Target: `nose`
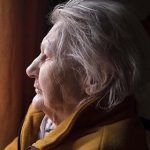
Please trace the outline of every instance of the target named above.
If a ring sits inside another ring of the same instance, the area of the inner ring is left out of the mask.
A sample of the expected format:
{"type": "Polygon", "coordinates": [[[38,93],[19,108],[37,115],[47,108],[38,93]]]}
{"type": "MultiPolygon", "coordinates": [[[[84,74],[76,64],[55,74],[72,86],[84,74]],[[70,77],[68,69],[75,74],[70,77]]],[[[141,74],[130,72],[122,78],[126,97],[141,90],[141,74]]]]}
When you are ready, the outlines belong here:
{"type": "Polygon", "coordinates": [[[36,58],[28,67],[26,70],[27,75],[31,78],[35,78],[38,77],[39,72],[39,68],[36,58]]]}

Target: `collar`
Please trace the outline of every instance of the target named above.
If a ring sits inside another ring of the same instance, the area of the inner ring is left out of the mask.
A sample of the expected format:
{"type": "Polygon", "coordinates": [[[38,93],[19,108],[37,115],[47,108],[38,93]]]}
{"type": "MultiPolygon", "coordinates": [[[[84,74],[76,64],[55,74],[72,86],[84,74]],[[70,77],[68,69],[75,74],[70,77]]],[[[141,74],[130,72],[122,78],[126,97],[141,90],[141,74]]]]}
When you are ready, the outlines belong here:
{"type": "Polygon", "coordinates": [[[134,99],[129,97],[124,100],[121,104],[119,104],[112,109],[112,110],[108,112],[105,110],[98,108],[96,108],[96,106],[100,98],[101,97],[94,97],[89,100],[81,105],[77,110],[73,113],[59,125],[49,134],[44,138],[41,140],[39,140],[31,146],[38,147],[36,148],[41,149],[52,148],[56,146],[60,143],[72,132],[79,129],[90,128],[94,126],[92,125],[98,126],[98,127],[106,125],[111,124],[120,120],[122,120],[129,117],[134,111],[134,99]]]}

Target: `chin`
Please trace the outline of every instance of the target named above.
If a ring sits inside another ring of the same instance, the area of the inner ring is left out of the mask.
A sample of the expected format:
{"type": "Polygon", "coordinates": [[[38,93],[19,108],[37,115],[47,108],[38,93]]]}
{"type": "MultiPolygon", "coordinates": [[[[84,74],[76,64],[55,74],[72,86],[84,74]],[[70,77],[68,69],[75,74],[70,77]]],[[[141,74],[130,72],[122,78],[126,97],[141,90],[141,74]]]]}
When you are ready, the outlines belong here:
{"type": "Polygon", "coordinates": [[[41,96],[40,98],[37,94],[33,99],[32,104],[33,108],[38,111],[41,111],[43,107],[43,100],[41,96]]]}

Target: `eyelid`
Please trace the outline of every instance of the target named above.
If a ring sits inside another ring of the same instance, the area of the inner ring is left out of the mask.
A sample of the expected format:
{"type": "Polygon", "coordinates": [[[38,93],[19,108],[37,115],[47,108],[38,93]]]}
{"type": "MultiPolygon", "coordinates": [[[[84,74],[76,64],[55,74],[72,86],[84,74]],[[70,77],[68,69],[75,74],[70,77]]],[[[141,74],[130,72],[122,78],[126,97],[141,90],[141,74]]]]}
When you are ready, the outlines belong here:
{"type": "Polygon", "coordinates": [[[47,50],[45,46],[44,48],[42,43],[41,48],[41,56],[42,54],[41,60],[49,60],[51,57],[51,53],[50,55],[48,48],[47,50]]]}
{"type": "Polygon", "coordinates": [[[44,61],[50,60],[50,57],[48,55],[44,53],[44,59],[43,57],[44,61]]]}
{"type": "Polygon", "coordinates": [[[40,55],[39,56],[41,61],[42,61],[48,58],[48,56],[41,51],[40,55]]]}
{"type": "Polygon", "coordinates": [[[49,60],[50,58],[50,56],[49,58],[46,54],[45,56],[45,60],[49,60]]]}
{"type": "Polygon", "coordinates": [[[48,54],[45,52],[43,52],[45,58],[49,58],[48,54]]]}

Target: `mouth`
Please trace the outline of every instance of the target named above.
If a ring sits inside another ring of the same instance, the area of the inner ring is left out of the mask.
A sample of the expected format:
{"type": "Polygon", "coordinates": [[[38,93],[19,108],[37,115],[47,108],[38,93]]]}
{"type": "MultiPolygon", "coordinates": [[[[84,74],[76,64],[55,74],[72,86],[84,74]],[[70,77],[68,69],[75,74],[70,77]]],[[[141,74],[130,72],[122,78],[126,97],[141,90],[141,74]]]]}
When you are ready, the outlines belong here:
{"type": "Polygon", "coordinates": [[[38,94],[41,94],[42,92],[42,90],[38,88],[35,88],[35,92],[38,94]]]}
{"type": "Polygon", "coordinates": [[[42,93],[42,89],[41,91],[39,84],[35,83],[34,85],[35,91],[37,94],[41,94],[42,93]]]}

